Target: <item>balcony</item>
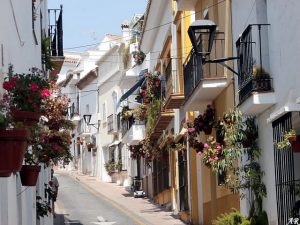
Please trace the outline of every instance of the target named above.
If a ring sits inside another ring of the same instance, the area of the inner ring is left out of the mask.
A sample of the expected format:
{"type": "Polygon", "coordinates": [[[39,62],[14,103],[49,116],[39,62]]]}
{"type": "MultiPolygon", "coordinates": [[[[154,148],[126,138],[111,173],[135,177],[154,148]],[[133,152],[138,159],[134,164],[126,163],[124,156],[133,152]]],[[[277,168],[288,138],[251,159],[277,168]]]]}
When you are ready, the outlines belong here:
{"type": "Polygon", "coordinates": [[[76,108],[74,101],[71,106],[69,108],[69,119],[73,121],[74,122],[78,122],[80,119],[78,105],[76,108]]]}
{"type": "Polygon", "coordinates": [[[48,31],[48,35],[50,38],[50,50],[51,60],[55,66],[55,69],[50,72],[50,76],[55,76],[59,73],[61,68],[64,61],[63,44],[63,24],[62,17],[63,9],[62,4],[59,9],[48,9],[48,18],[49,22],[48,31]]]}
{"type": "MultiPolygon", "coordinates": [[[[228,80],[224,73],[224,66],[217,64],[212,64],[208,63],[203,65],[201,56],[197,56],[192,50],[185,62],[183,66],[184,82],[184,90],[185,102],[184,104],[185,110],[197,110],[198,104],[209,104],[226,88],[228,84],[228,80]]],[[[217,38],[214,41],[213,49],[211,53],[211,58],[220,58],[224,57],[224,38],[221,37],[225,34],[218,34],[217,38]]]]}
{"type": "Polygon", "coordinates": [[[181,92],[176,92],[176,91],[173,84],[179,79],[176,76],[175,78],[175,73],[172,73],[172,70],[171,61],[170,61],[166,69],[165,74],[166,78],[165,87],[165,93],[166,99],[164,103],[164,108],[167,109],[177,109],[181,107],[183,105],[184,101],[184,94],[181,92]]]}
{"type": "Polygon", "coordinates": [[[195,10],[195,6],[197,2],[197,0],[175,0],[176,2],[176,7],[178,11],[191,11],[195,10]]]}
{"type": "Polygon", "coordinates": [[[116,115],[118,114],[111,114],[111,115],[107,117],[107,130],[108,134],[117,134],[119,132],[120,124],[120,114],[116,115]]]}
{"type": "Polygon", "coordinates": [[[174,111],[172,110],[173,111],[167,110],[169,111],[161,111],[157,119],[157,121],[154,127],[154,129],[150,136],[151,139],[153,140],[157,139],[156,140],[160,137],[164,130],[168,127],[174,116],[174,111]]]}
{"type": "Polygon", "coordinates": [[[122,122],[122,137],[123,135],[122,142],[125,143],[126,143],[130,145],[136,145],[142,140],[145,138],[145,125],[144,121],[140,121],[136,120],[135,121],[131,120],[127,120],[122,122]]]}
{"type": "Polygon", "coordinates": [[[275,95],[273,89],[273,84],[272,79],[267,71],[269,68],[268,61],[267,24],[257,25],[249,25],[242,34],[236,43],[237,54],[239,58],[238,63],[238,71],[239,75],[238,80],[238,87],[239,109],[244,113],[248,115],[258,115],[276,103],[275,95]]]}
{"type": "Polygon", "coordinates": [[[84,121],[84,119],[80,119],[77,125],[77,133],[78,133],[80,137],[84,137],[91,136],[91,132],[89,127],[88,127],[84,121]]]}

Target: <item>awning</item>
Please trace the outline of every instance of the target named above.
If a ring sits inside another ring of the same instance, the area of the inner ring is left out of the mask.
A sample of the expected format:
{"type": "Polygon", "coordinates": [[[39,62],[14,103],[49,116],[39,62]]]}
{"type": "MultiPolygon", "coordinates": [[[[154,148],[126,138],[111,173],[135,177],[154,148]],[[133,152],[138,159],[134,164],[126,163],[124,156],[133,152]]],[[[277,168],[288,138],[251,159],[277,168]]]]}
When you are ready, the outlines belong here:
{"type": "Polygon", "coordinates": [[[108,145],[108,147],[111,147],[119,145],[121,141],[116,141],[118,140],[115,141],[108,145]]]}
{"type": "Polygon", "coordinates": [[[140,71],[139,77],[141,77],[134,86],[127,91],[127,92],[122,95],[117,105],[117,109],[118,109],[122,101],[124,101],[126,99],[136,91],[138,87],[142,86],[142,84],[143,84],[145,80],[145,76],[143,75],[149,70],[147,69],[140,71]]]}
{"type": "Polygon", "coordinates": [[[300,112],[300,105],[296,103],[288,103],[277,110],[270,114],[269,118],[267,120],[268,123],[271,123],[282,116],[289,112],[300,112]]]}

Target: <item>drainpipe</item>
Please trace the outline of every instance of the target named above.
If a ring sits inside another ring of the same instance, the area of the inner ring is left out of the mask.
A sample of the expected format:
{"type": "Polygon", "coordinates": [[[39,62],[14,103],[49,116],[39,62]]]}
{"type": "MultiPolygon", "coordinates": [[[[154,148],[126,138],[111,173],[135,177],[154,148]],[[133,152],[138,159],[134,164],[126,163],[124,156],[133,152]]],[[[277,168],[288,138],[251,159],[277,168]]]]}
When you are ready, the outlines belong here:
{"type": "MultiPolygon", "coordinates": [[[[189,136],[187,133],[187,162],[188,176],[187,174],[188,180],[188,201],[190,212],[190,216],[189,221],[190,219],[190,224],[192,224],[192,211],[193,213],[192,204],[192,198],[191,181],[190,164],[190,152],[189,143],[188,138],[189,140],[189,136]]],[[[186,118],[188,118],[188,111],[186,114],[186,118]]]]}

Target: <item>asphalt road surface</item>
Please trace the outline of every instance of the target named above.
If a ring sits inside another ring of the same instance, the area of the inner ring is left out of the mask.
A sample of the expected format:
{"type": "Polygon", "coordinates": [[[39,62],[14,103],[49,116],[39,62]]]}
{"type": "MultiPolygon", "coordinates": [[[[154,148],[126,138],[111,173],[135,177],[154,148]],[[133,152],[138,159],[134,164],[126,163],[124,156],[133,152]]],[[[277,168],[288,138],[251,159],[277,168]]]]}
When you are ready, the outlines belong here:
{"type": "Polygon", "coordinates": [[[54,219],[54,225],[63,225],[67,224],[74,225],[93,225],[91,224],[100,225],[136,225],[140,224],[134,221],[123,212],[116,208],[114,206],[99,195],[97,195],[84,186],[72,178],[67,175],[63,174],[55,174],[59,182],[59,189],[57,201],[55,204],[55,209],[56,215],[54,219]]]}

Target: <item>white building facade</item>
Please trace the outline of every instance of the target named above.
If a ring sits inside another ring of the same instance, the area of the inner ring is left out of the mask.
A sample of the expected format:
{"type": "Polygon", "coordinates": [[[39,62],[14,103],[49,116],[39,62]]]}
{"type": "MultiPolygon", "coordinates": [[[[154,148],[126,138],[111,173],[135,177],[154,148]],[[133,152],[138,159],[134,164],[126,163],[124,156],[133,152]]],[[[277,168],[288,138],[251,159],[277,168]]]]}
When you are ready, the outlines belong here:
{"type": "MultiPolygon", "coordinates": [[[[29,0],[22,1],[8,0],[0,2],[0,27],[1,31],[0,36],[0,96],[1,99],[4,92],[2,87],[3,81],[8,71],[9,65],[13,66],[14,72],[19,73],[27,73],[30,68],[35,67],[43,70],[41,54],[41,37],[48,33],[48,0],[37,0],[33,1],[29,0]]],[[[16,173],[6,178],[0,177],[0,224],[9,224],[29,225],[38,224],[42,225],[53,224],[53,216],[50,212],[47,216],[43,217],[38,220],[36,218],[36,196],[41,196],[45,201],[45,184],[51,180],[50,175],[50,168],[41,166],[37,186],[31,187],[26,187],[21,185],[19,173],[16,173]]]]}
{"type": "MultiPolygon", "coordinates": [[[[299,133],[300,129],[299,118],[300,107],[299,102],[300,92],[298,86],[300,82],[299,72],[300,66],[298,62],[300,57],[299,51],[300,47],[299,43],[300,33],[299,24],[300,18],[298,12],[300,8],[300,2],[296,0],[283,1],[277,0],[266,0],[248,1],[232,0],[232,8],[233,40],[235,40],[235,52],[239,58],[236,67],[239,72],[240,76],[236,78],[236,100],[238,108],[247,115],[257,115],[259,135],[259,147],[263,150],[260,159],[262,169],[265,173],[263,180],[267,189],[267,197],[263,199],[263,209],[268,213],[269,224],[288,225],[289,219],[293,217],[292,211],[300,197],[296,195],[295,190],[300,178],[300,155],[291,149],[277,149],[274,143],[282,140],[283,133],[293,128],[299,133]],[[252,72],[254,66],[261,68],[270,76],[264,77],[264,84],[256,79],[252,72]]],[[[249,207],[242,202],[241,209],[244,213],[248,213],[249,207]]]]}

